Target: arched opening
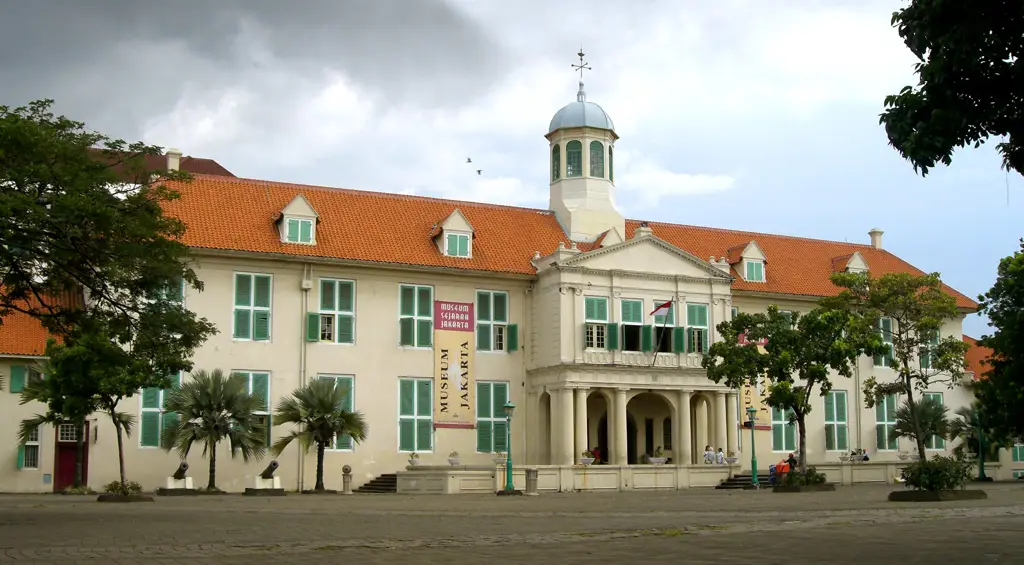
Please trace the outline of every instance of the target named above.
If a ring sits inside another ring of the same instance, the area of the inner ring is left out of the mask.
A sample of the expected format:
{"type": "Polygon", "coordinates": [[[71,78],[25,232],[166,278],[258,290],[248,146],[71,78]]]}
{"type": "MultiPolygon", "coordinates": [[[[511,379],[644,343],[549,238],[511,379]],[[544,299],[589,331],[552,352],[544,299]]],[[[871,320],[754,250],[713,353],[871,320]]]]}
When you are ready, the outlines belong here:
{"type": "Polygon", "coordinates": [[[609,180],[614,182],[614,173],[613,162],[614,164],[613,155],[613,146],[609,145],[608,150],[608,162],[609,180]]]}
{"type": "MultiPolygon", "coordinates": [[[[587,400],[587,424],[588,428],[587,435],[587,448],[593,452],[597,463],[608,463],[610,450],[608,427],[609,399],[600,390],[589,393],[587,400]]],[[[574,457],[579,457],[583,454],[575,454],[574,457]]]]}
{"type": "Polygon", "coordinates": [[[590,177],[604,178],[604,147],[601,142],[596,140],[591,142],[590,147],[590,177]]]}
{"type": "Polygon", "coordinates": [[[560,145],[556,144],[552,147],[551,160],[551,178],[552,182],[558,180],[560,177],[561,157],[560,152],[560,145]]]}
{"type": "Polygon", "coordinates": [[[691,428],[693,432],[692,445],[693,463],[703,463],[706,447],[712,447],[714,432],[713,404],[710,397],[703,394],[695,394],[691,400],[691,428]]]}
{"type": "Polygon", "coordinates": [[[549,464],[552,462],[551,443],[551,398],[549,393],[545,391],[540,394],[538,399],[539,411],[539,428],[536,438],[537,445],[536,449],[535,464],[549,464]]]}
{"type": "Polygon", "coordinates": [[[570,178],[583,176],[583,162],[582,143],[578,140],[571,140],[566,145],[566,177],[570,178]]]}
{"type": "Polygon", "coordinates": [[[629,464],[646,463],[660,449],[665,457],[671,458],[670,450],[666,446],[666,439],[671,446],[673,444],[670,432],[667,437],[664,432],[666,428],[665,420],[669,421],[667,428],[671,429],[672,406],[664,397],[658,394],[648,392],[636,395],[627,403],[627,429],[628,459],[629,464]]]}

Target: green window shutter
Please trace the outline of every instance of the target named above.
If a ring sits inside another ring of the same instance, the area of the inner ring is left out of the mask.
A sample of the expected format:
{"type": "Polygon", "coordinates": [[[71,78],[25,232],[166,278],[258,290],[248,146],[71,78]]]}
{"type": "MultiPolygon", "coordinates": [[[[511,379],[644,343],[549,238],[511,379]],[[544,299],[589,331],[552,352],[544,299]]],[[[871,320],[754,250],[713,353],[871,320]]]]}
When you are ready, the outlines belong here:
{"type": "Polygon", "coordinates": [[[416,446],[417,450],[426,451],[432,451],[432,443],[433,425],[431,420],[423,419],[418,419],[416,422],[416,446]]]}
{"type": "Polygon", "coordinates": [[[338,314],[336,325],[337,341],[340,343],[354,343],[354,318],[350,315],[338,314]]]}
{"type": "Polygon", "coordinates": [[[253,311],[253,333],[252,337],[254,341],[265,341],[269,340],[270,326],[270,311],[253,311]]]}
{"type": "Polygon", "coordinates": [[[491,383],[479,382],[477,384],[477,418],[490,418],[492,405],[491,394],[491,383]]]}
{"type": "Polygon", "coordinates": [[[672,351],[675,353],[685,353],[687,331],[682,328],[672,328],[672,335],[673,340],[672,345],[672,351]]]}
{"type": "Polygon", "coordinates": [[[300,241],[306,243],[311,242],[312,222],[310,221],[301,221],[300,224],[300,241]]]}
{"type": "Polygon", "coordinates": [[[233,337],[240,339],[251,339],[251,311],[244,309],[236,309],[234,312],[234,328],[233,337]]]}
{"type": "Polygon", "coordinates": [[[418,316],[423,317],[432,317],[433,313],[432,288],[428,287],[418,287],[417,292],[416,305],[417,309],[416,311],[418,316]]]}
{"type": "Polygon", "coordinates": [[[265,412],[270,410],[269,391],[269,373],[252,373],[251,377],[252,381],[252,394],[262,399],[265,412]]]}
{"type": "Polygon", "coordinates": [[[10,393],[15,394],[23,391],[26,383],[27,367],[23,365],[13,365],[11,367],[9,389],[10,393]]]}
{"type": "Polygon", "coordinates": [[[175,389],[181,387],[181,378],[180,373],[174,373],[169,376],[169,383],[170,381],[169,389],[175,389]]]}
{"type": "Polygon", "coordinates": [[[478,321],[485,322],[491,321],[491,293],[482,291],[477,291],[477,301],[476,316],[478,321]]]}
{"type": "Polygon", "coordinates": [[[825,422],[832,422],[836,421],[835,403],[836,399],[836,395],[834,392],[828,394],[825,398],[825,422]]]}
{"type": "MultiPolygon", "coordinates": [[[[343,387],[346,392],[342,402],[342,409],[350,412],[354,410],[353,397],[354,381],[350,378],[338,378],[336,386],[343,387]]],[[[336,437],[335,449],[353,449],[354,444],[352,438],[347,434],[342,434],[336,437]]]]}
{"type": "Polygon", "coordinates": [[[606,345],[608,350],[619,350],[619,325],[616,323],[608,323],[606,326],[606,345]]]}
{"type": "Polygon", "coordinates": [[[298,241],[299,235],[299,221],[290,218],[287,222],[287,241],[292,242],[298,241]]]}
{"type": "Polygon", "coordinates": [[[458,236],[458,246],[457,250],[460,257],[465,257],[469,255],[468,246],[469,240],[469,236],[458,236]]]}
{"type": "Polygon", "coordinates": [[[588,297],[585,300],[585,319],[590,320],[597,319],[597,299],[588,297]]]}
{"type": "Polygon", "coordinates": [[[477,324],[476,328],[477,350],[484,351],[490,351],[492,348],[491,342],[492,330],[492,326],[486,322],[481,324],[477,324]]]}
{"type": "Polygon", "coordinates": [[[511,324],[507,326],[507,350],[511,352],[519,350],[519,341],[518,324],[511,324]]]}
{"type": "Polygon", "coordinates": [[[836,421],[845,423],[847,420],[846,394],[845,391],[836,393],[836,421]]]}
{"type": "Polygon", "coordinates": [[[416,330],[417,338],[416,343],[417,347],[431,347],[432,343],[432,338],[433,328],[431,319],[420,319],[416,321],[417,331],[416,330]]]}
{"type": "Polygon", "coordinates": [[[411,380],[400,380],[400,410],[399,412],[400,416],[415,416],[415,383],[411,380]]]}
{"type": "Polygon", "coordinates": [[[508,295],[505,293],[493,293],[493,310],[492,314],[494,322],[507,322],[508,318],[508,295]]]}
{"type": "Polygon", "coordinates": [[[431,392],[432,390],[432,381],[425,379],[420,379],[415,381],[416,389],[416,416],[423,417],[430,417],[432,414],[433,400],[431,392]]]}
{"type": "Polygon", "coordinates": [[[608,318],[607,306],[608,306],[607,300],[603,298],[599,298],[596,305],[598,320],[607,320],[608,318]]]}
{"type": "Polygon", "coordinates": [[[320,337],[320,315],[317,313],[311,312],[307,314],[306,341],[311,342],[319,341],[320,337]]]}
{"type": "Polygon", "coordinates": [[[336,306],[335,297],[336,299],[336,282],[332,280],[321,280],[320,287],[320,309],[323,310],[331,311],[335,310],[336,306]]]}
{"type": "Polygon", "coordinates": [[[694,328],[686,328],[685,333],[685,343],[686,341],[685,347],[687,351],[692,353],[696,351],[692,351],[694,342],[693,338],[694,328]]]}
{"type": "Polygon", "coordinates": [[[179,417],[177,413],[172,412],[168,413],[163,413],[161,420],[160,445],[163,446],[163,439],[168,434],[168,430],[177,427],[179,421],[179,417]]]}
{"type": "Polygon", "coordinates": [[[141,427],[140,434],[140,444],[144,447],[159,447],[160,443],[160,413],[156,411],[146,411],[141,414],[140,423],[141,427]]]}
{"type": "Polygon", "coordinates": [[[888,443],[886,432],[886,426],[883,424],[876,424],[876,448],[882,450],[887,449],[888,443]]]}
{"type": "Polygon", "coordinates": [[[476,451],[482,453],[490,453],[494,451],[493,442],[493,433],[492,422],[484,420],[477,422],[477,446],[476,451]]]}
{"type": "Polygon", "coordinates": [[[266,275],[256,275],[254,278],[254,306],[261,307],[269,308],[271,305],[271,277],[266,275]]]}
{"type": "Polygon", "coordinates": [[[400,286],[400,315],[405,316],[413,316],[415,313],[415,288],[410,286],[400,286]]]}
{"type": "Polygon", "coordinates": [[[414,337],[414,318],[406,317],[400,319],[399,324],[400,336],[400,346],[412,346],[415,344],[414,337]]]}
{"type": "Polygon", "coordinates": [[[635,300],[624,300],[621,302],[622,322],[627,323],[639,324],[643,322],[642,307],[642,302],[635,300]]]}
{"type": "Polygon", "coordinates": [[[784,445],[784,441],[783,424],[773,424],[772,429],[773,447],[773,451],[781,451],[785,449],[784,445]]]}
{"type": "Polygon", "coordinates": [[[155,387],[144,388],[142,395],[142,407],[148,409],[155,409],[160,407],[159,402],[160,390],[155,387]]]}
{"type": "Polygon", "coordinates": [[[409,419],[402,419],[399,423],[399,450],[409,452],[416,450],[416,437],[415,420],[409,419]]]}
{"type": "Polygon", "coordinates": [[[508,383],[501,382],[492,384],[492,399],[493,405],[492,414],[494,418],[499,418],[504,417],[504,406],[508,399],[508,383]]]}
{"type": "Polygon", "coordinates": [[[458,254],[458,249],[457,234],[448,234],[446,240],[446,247],[445,254],[453,256],[458,254]]]}
{"type": "Polygon", "coordinates": [[[796,429],[795,425],[790,424],[786,424],[784,428],[785,430],[785,450],[790,451],[795,449],[796,441],[796,429]]]}
{"type": "Polygon", "coordinates": [[[354,311],[354,283],[350,281],[342,281],[338,283],[338,310],[346,312],[350,312],[354,311]]]}
{"type": "Polygon", "coordinates": [[[836,426],[837,432],[837,449],[839,450],[846,451],[848,448],[848,429],[846,424],[839,424],[836,426]]]}
{"type": "Polygon", "coordinates": [[[710,335],[709,331],[704,329],[699,329],[703,337],[701,341],[701,353],[707,353],[708,351],[710,339],[710,335]]]}
{"type": "Polygon", "coordinates": [[[885,421],[885,398],[877,400],[875,406],[875,413],[876,423],[880,423],[885,421]]]}
{"type": "Polygon", "coordinates": [[[348,450],[353,449],[353,442],[351,437],[347,434],[341,434],[336,437],[335,449],[348,450]]]}
{"type": "Polygon", "coordinates": [[[25,445],[18,445],[17,450],[17,469],[23,469],[25,464],[25,445]]]}
{"type": "Polygon", "coordinates": [[[832,451],[836,450],[835,442],[836,424],[826,424],[825,429],[826,451],[832,451]]]}
{"type": "Polygon", "coordinates": [[[495,420],[493,423],[494,438],[493,447],[494,452],[507,452],[507,428],[505,420],[495,420]]]}
{"type": "Polygon", "coordinates": [[[644,352],[649,352],[653,351],[653,327],[646,325],[641,327],[641,350],[644,352]]]}
{"type": "Polygon", "coordinates": [[[886,422],[894,422],[896,419],[897,405],[897,401],[896,396],[892,395],[886,397],[886,422]]]}
{"type": "Polygon", "coordinates": [[[235,274],[235,306],[252,306],[251,298],[252,275],[242,274],[235,274]]]}

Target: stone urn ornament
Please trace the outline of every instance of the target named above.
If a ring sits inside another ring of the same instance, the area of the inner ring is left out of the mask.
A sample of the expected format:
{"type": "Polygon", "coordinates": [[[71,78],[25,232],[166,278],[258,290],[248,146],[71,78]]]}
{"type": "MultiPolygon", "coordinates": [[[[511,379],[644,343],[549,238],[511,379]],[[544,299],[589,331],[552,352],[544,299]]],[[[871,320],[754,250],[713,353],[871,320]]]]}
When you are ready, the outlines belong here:
{"type": "Polygon", "coordinates": [[[448,457],[448,461],[449,465],[454,467],[460,465],[460,457],[458,451],[452,451],[448,457]]]}
{"type": "Polygon", "coordinates": [[[411,466],[415,467],[420,465],[420,461],[419,456],[416,452],[412,452],[409,456],[408,462],[410,467],[411,466]]]}
{"type": "Polygon", "coordinates": [[[579,464],[585,466],[589,466],[593,464],[595,460],[593,453],[589,450],[584,451],[579,459],[579,464]]]}
{"type": "Polygon", "coordinates": [[[494,463],[499,466],[504,466],[506,462],[506,456],[505,452],[498,452],[493,459],[494,463]]]}
{"type": "Polygon", "coordinates": [[[650,463],[656,465],[664,465],[668,459],[664,455],[662,448],[659,445],[655,450],[653,455],[648,458],[650,463]]]}

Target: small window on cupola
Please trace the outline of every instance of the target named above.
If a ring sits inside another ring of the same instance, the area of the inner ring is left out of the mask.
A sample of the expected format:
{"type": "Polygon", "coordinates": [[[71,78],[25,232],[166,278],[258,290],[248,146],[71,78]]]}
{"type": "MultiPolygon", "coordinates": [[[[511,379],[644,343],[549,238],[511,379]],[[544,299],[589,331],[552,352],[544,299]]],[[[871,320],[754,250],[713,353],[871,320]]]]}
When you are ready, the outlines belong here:
{"type": "Polygon", "coordinates": [[[455,209],[444,221],[435,226],[435,235],[440,251],[446,256],[462,258],[472,258],[474,236],[473,227],[459,209],[455,209]]]}
{"type": "Polygon", "coordinates": [[[318,219],[318,214],[301,194],[294,197],[289,204],[282,209],[278,224],[282,243],[295,244],[316,245],[316,231],[318,219]]]}

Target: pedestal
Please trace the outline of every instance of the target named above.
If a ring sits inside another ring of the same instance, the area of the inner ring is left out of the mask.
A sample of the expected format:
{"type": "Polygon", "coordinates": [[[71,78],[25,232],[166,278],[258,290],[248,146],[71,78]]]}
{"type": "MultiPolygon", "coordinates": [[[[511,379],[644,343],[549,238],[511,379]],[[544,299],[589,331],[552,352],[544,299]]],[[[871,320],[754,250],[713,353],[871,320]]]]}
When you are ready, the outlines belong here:
{"type": "Polygon", "coordinates": [[[173,477],[167,477],[165,487],[157,489],[156,494],[160,496],[191,496],[198,495],[198,491],[194,489],[193,481],[192,477],[186,477],[182,479],[176,479],[173,477]]]}
{"type": "Polygon", "coordinates": [[[281,482],[279,477],[274,477],[270,479],[264,479],[258,476],[254,478],[254,486],[250,488],[245,488],[244,495],[251,496],[283,496],[286,494],[284,490],[281,486],[281,482]]]}

